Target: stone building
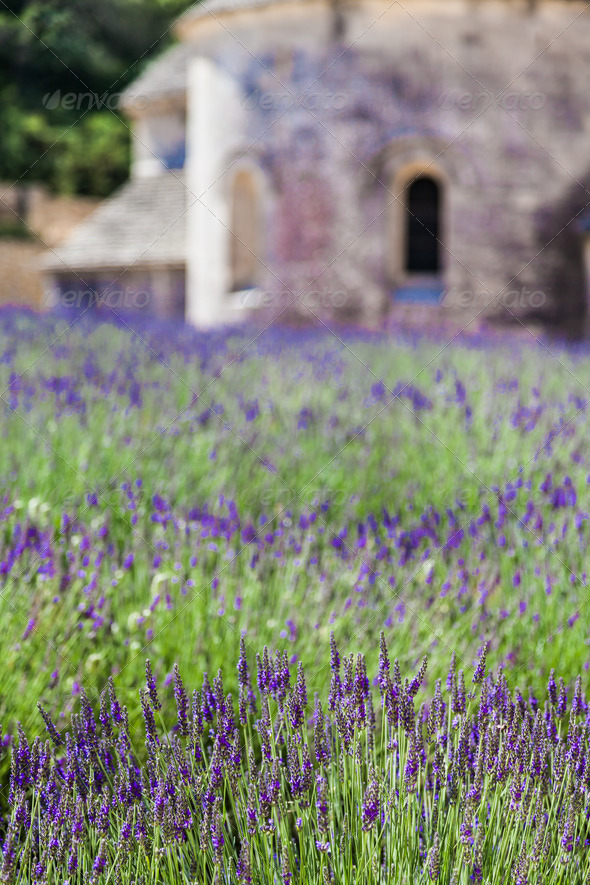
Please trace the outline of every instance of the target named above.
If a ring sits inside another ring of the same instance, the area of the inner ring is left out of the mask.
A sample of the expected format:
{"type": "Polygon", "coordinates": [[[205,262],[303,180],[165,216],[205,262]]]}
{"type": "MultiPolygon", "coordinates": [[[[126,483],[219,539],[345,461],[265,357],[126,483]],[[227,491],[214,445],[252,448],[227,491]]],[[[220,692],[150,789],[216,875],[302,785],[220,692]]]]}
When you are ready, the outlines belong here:
{"type": "Polygon", "coordinates": [[[177,45],[154,61],[126,92],[122,103],[133,127],[134,159],[130,182],[101,206],[45,264],[57,296],[88,289],[108,302],[109,293],[132,293],[128,303],[208,327],[253,314],[379,324],[397,313],[440,321],[452,315],[464,323],[481,316],[580,323],[588,299],[584,241],[590,228],[590,10],[575,0],[297,0],[206,0],[188,11],[176,25],[177,45]]]}

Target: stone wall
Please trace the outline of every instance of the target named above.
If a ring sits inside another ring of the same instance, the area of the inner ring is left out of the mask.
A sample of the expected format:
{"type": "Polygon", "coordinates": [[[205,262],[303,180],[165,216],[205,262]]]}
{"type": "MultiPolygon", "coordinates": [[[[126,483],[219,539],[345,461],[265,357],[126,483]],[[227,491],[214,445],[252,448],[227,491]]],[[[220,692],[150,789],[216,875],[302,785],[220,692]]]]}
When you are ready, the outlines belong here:
{"type": "Polygon", "coordinates": [[[38,241],[4,240],[0,238],[0,305],[18,305],[32,307],[38,309],[42,308],[44,292],[42,277],[38,270],[37,263],[44,249],[43,245],[38,241]]]}
{"type": "MultiPolygon", "coordinates": [[[[199,53],[208,57],[211,72],[197,99],[197,77],[193,78],[193,109],[205,95],[212,120],[223,106],[227,137],[220,123],[199,132],[195,120],[189,164],[196,168],[206,156],[214,156],[214,173],[206,183],[209,205],[222,208],[215,253],[193,236],[189,261],[209,264],[208,275],[220,281],[215,291],[189,285],[189,302],[220,298],[217,315],[223,315],[224,241],[229,235],[224,201],[230,199],[232,170],[247,157],[264,176],[268,212],[262,290],[293,291],[302,315],[309,314],[305,294],[318,289],[329,303],[330,292],[346,292],[345,306],[328,306],[326,315],[376,323],[390,314],[396,289],[408,282],[403,263],[405,185],[418,174],[430,174],[440,180],[444,197],[441,244],[444,255],[442,279],[446,302],[472,316],[495,314],[520,319],[575,317],[586,308],[582,249],[574,220],[590,202],[590,13],[584,3],[553,0],[531,4],[500,0],[388,3],[383,0],[357,0],[341,5],[336,28],[333,5],[313,1],[229,13],[222,22],[196,20],[186,31],[199,53]],[[229,113],[216,83],[230,79],[235,83],[229,113]]],[[[194,172],[188,186],[200,180],[194,172]]]]}
{"type": "Polygon", "coordinates": [[[71,233],[75,226],[85,219],[96,207],[100,201],[95,199],[54,195],[41,186],[0,184],[0,223],[21,224],[27,238],[0,237],[0,304],[19,304],[41,309],[44,305],[44,281],[39,265],[40,256],[48,249],[56,247],[71,233]]]}

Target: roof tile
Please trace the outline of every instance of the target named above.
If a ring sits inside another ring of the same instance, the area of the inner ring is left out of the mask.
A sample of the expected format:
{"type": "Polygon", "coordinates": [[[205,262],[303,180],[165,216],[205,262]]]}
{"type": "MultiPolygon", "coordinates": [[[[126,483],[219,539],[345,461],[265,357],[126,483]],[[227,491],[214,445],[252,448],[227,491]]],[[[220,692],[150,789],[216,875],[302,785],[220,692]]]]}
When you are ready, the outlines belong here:
{"type": "Polygon", "coordinates": [[[182,175],[174,172],[164,172],[152,177],[131,179],[111,197],[104,201],[92,215],[76,228],[73,234],[57,249],[44,253],[42,264],[46,269],[55,271],[142,266],[157,264],[183,265],[186,257],[185,226],[186,210],[191,200],[182,175]]]}

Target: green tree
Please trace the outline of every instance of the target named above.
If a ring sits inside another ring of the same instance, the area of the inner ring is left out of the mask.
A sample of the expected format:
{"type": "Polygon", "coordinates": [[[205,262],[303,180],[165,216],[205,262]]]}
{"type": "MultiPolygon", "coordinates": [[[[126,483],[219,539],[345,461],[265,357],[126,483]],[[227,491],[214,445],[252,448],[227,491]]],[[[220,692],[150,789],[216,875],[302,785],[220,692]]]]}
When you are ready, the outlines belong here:
{"type": "Polygon", "coordinates": [[[0,7],[0,179],[41,181],[60,192],[105,196],[126,178],[129,162],[129,131],[115,109],[91,107],[88,99],[66,106],[61,102],[52,107],[50,97],[56,93],[103,96],[121,92],[140,72],[153,56],[172,41],[170,27],[176,17],[192,4],[187,0],[71,0],[64,6],[64,0],[6,0],[0,7]]]}

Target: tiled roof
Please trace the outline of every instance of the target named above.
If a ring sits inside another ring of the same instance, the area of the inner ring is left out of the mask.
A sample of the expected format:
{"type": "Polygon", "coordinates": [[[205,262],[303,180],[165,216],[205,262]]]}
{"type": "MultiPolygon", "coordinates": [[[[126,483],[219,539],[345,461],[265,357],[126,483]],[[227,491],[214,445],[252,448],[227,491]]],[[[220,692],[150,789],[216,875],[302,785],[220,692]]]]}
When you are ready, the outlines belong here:
{"type": "Polygon", "coordinates": [[[186,209],[191,197],[185,186],[181,174],[164,172],[156,176],[132,179],[111,197],[104,201],[94,213],[86,219],[62,245],[53,251],[44,253],[42,264],[46,269],[57,271],[115,268],[124,269],[134,265],[138,267],[153,265],[183,265],[186,257],[185,228],[186,209]]]}
{"type": "Polygon", "coordinates": [[[187,62],[195,53],[195,47],[189,43],[180,43],[162,54],[149,64],[143,72],[127,88],[121,96],[120,107],[124,110],[143,110],[153,100],[157,98],[173,98],[177,96],[183,96],[186,90],[187,68],[187,62]]]}

